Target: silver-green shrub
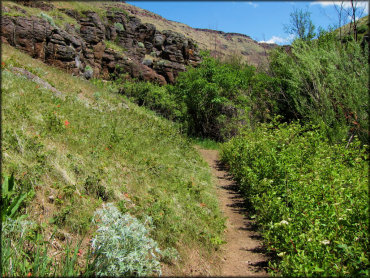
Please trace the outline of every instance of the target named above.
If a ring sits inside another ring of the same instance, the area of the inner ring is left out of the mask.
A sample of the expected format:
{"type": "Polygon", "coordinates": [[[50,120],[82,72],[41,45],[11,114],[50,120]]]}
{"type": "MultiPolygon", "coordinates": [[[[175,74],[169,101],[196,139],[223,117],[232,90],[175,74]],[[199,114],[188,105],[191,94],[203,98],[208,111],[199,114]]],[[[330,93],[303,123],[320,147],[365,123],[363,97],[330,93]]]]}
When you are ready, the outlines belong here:
{"type": "Polygon", "coordinates": [[[145,226],[146,222],[150,224],[150,218],[147,219],[145,224],[140,223],[137,219],[128,214],[122,215],[119,211],[113,204],[109,203],[95,213],[93,222],[99,225],[96,234],[92,241],[92,247],[96,255],[95,274],[101,276],[146,276],[155,273],[161,275],[159,259],[160,251],[156,242],[149,237],[149,231],[145,226]]]}
{"type": "Polygon", "coordinates": [[[47,14],[46,14],[42,12],[40,13],[40,17],[41,17],[49,22],[49,24],[53,26],[54,27],[56,27],[56,25],[52,17],[47,14]]]}
{"type": "Polygon", "coordinates": [[[115,22],[117,23],[114,23],[115,28],[120,31],[124,31],[125,30],[123,25],[121,23],[115,22]]]}

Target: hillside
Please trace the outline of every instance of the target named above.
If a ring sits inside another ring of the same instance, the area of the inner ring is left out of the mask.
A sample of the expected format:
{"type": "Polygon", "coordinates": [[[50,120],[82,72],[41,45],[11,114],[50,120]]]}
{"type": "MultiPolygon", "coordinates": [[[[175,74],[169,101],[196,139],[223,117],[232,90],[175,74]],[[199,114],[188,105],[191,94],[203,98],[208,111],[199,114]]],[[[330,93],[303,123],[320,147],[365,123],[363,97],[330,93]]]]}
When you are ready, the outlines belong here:
{"type": "Polygon", "coordinates": [[[65,256],[68,260],[68,248],[79,248],[78,264],[69,269],[74,276],[85,271],[85,260],[89,257],[88,248],[98,225],[91,222],[95,211],[104,204],[114,203],[122,214],[129,213],[145,224],[147,216],[152,218],[150,235],[164,253],[161,257],[164,275],[174,274],[183,275],[192,264],[197,266],[199,260],[204,261],[204,269],[200,268],[198,273],[204,276],[209,254],[222,243],[223,219],[220,213],[209,170],[187,138],[182,135],[174,124],[157,116],[152,112],[130,103],[124,96],[117,94],[113,84],[96,80],[92,83],[49,66],[6,44],[2,45],[2,173],[7,176],[14,173],[17,192],[28,194],[24,204],[18,210],[28,218],[22,220],[17,224],[3,224],[2,247],[3,275],[26,276],[29,271],[36,276],[48,275],[54,271],[64,276],[62,271],[53,266],[56,261],[59,265],[65,256]],[[41,269],[37,264],[37,260],[46,260],[41,269]],[[40,243],[40,239],[51,242],[50,246],[40,243]],[[43,250],[47,248],[47,253],[35,253],[34,250],[43,250]],[[27,235],[22,237],[18,232],[23,229],[27,235]],[[17,243],[10,241],[13,237],[17,243]]]}
{"type": "Polygon", "coordinates": [[[190,65],[196,66],[200,62],[199,50],[210,50],[213,56],[221,58],[239,57],[244,61],[256,66],[266,67],[268,50],[275,45],[260,44],[245,35],[208,30],[195,29],[180,23],[169,21],[159,16],[128,4],[115,1],[109,2],[85,2],[27,1],[3,1],[2,41],[22,50],[52,65],[64,68],[75,75],[84,75],[88,78],[92,76],[106,79],[131,78],[156,82],[160,84],[173,83],[179,72],[183,72],[190,65]]]}
{"type": "MultiPolygon", "coordinates": [[[[358,41],[362,41],[365,35],[367,34],[367,41],[369,41],[369,28],[370,24],[369,20],[369,16],[365,16],[357,20],[357,29],[358,41]]],[[[342,36],[341,40],[346,40],[350,39],[350,36],[353,36],[353,24],[349,23],[339,28],[334,31],[335,33],[338,37],[342,36]]]]}

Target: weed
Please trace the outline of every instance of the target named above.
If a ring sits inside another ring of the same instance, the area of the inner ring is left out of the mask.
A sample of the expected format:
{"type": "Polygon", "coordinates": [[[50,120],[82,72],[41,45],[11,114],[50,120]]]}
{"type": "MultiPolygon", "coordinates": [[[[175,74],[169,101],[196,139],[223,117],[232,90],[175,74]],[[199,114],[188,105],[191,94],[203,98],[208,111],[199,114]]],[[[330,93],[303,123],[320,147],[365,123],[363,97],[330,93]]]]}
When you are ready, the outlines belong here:
{"type": "Polygon", "coordinates": [[[31,193],[32,192],[24,193],[19,193],[17,194],[15,190],[15,185],[14,176],[13,174],[9,177],[5,175],[4,180],[2,184],[2,196],[1,209],[2,221],[4,221],[7,217],[12,218],[15,216],[19,209],[22,203],[31,193]]]}
{"type": "MultiPolygon", "coordinates": [[[[26,220],[22,217],[14,220],[7,218],[2,224],[1,250],[2,276],[37,276],[41,277],[53,275],[70,276],[78,276],[80,273],[77,263],[77,253],[79,245],[74,248],[74,253],[71,252],[71,243],[67,243],[65,251],[62,255],[63,259],[59,265],[54,258],[49,256],[48,251],[53,240],[53,234],[49,240],[45,240],[37,230],[38,229],[33,222],[26,220]]],[[[86,265],[84,269],[89,269],[86,265]]]]}

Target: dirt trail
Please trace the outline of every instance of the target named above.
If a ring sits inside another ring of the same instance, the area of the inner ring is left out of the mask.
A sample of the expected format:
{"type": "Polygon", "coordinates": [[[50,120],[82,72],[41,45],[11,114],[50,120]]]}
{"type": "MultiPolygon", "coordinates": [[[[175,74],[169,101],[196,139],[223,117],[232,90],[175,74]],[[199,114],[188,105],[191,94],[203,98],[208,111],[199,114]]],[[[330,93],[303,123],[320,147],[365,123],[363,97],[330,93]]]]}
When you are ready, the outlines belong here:
{"type": "Polygon", "coordinates": [[[254,222],[247,218],[248,213],[243,204],[243,199],[237,191],[237,187],[228,174],[219,163],[219,155],[217,150],[206,150],[197,148],[205,161],[209,164],[212,169],[212,173],[217,181],[217,191],[220,203],[220,207],[227,219],[226,224],[227,229],[226,234],[226,239],[227,243],[223,246],[223,257],[220,276],[267,276],[266,268],[268,259],[261,251],[262,244],[260,236],[254,230],[254,222]]]}

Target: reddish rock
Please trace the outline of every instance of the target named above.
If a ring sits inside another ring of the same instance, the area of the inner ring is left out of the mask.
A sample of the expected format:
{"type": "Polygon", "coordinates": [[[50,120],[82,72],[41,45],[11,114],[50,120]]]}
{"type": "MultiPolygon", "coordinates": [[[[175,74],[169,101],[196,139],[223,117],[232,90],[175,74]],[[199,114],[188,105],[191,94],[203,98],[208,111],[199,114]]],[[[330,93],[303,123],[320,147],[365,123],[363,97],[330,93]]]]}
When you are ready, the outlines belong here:
{"type": "Polygon", "coordinates": [[[100,42],[93,47],[94,55],[95,59],[101,60],[104,54],[104,51],[106,47],[105,47],[104,43],[100,42]]]}
{"type": "MultiPolygon", "coordinates": [[[[42,59],[47,63],[63,68],[75,74],[83,75],[86,65],[92,66],[95,77],[111,78],[111,73],[122,74],[128,74],[133,78],[156,82],[160,84],[173,83],[179,72],[186,70],[186,65],[197,65],[200,60],[197,47],[193,41],[178,33],[168,30],[160,32],[151,24],[142,24],[138,18],[119,12],[107,11],[107,17],[101,19],[97,13],[90,11],[84,11],[82,17],[78,12],[64,9],[62,11],[78,20],[81,29],[77,31],[73,25],[65,24],[65,31],[50,25],[48,21],[38,17],[17,17],[3,16],[1,28],[2,33],[1,40],[26,52],[36,58],[42,59]],[[118,45],[125,49],[124,53],[105,48],[104,40],[114,41],[118,45]],[[154,55],[150,60],[143,60],[147,54],[154,55]]],[[[32,1],[28,1],[28,7],[34,5],[32,1]]],[[[36,4],[46,8],[48,4],[36,4]]]]}

